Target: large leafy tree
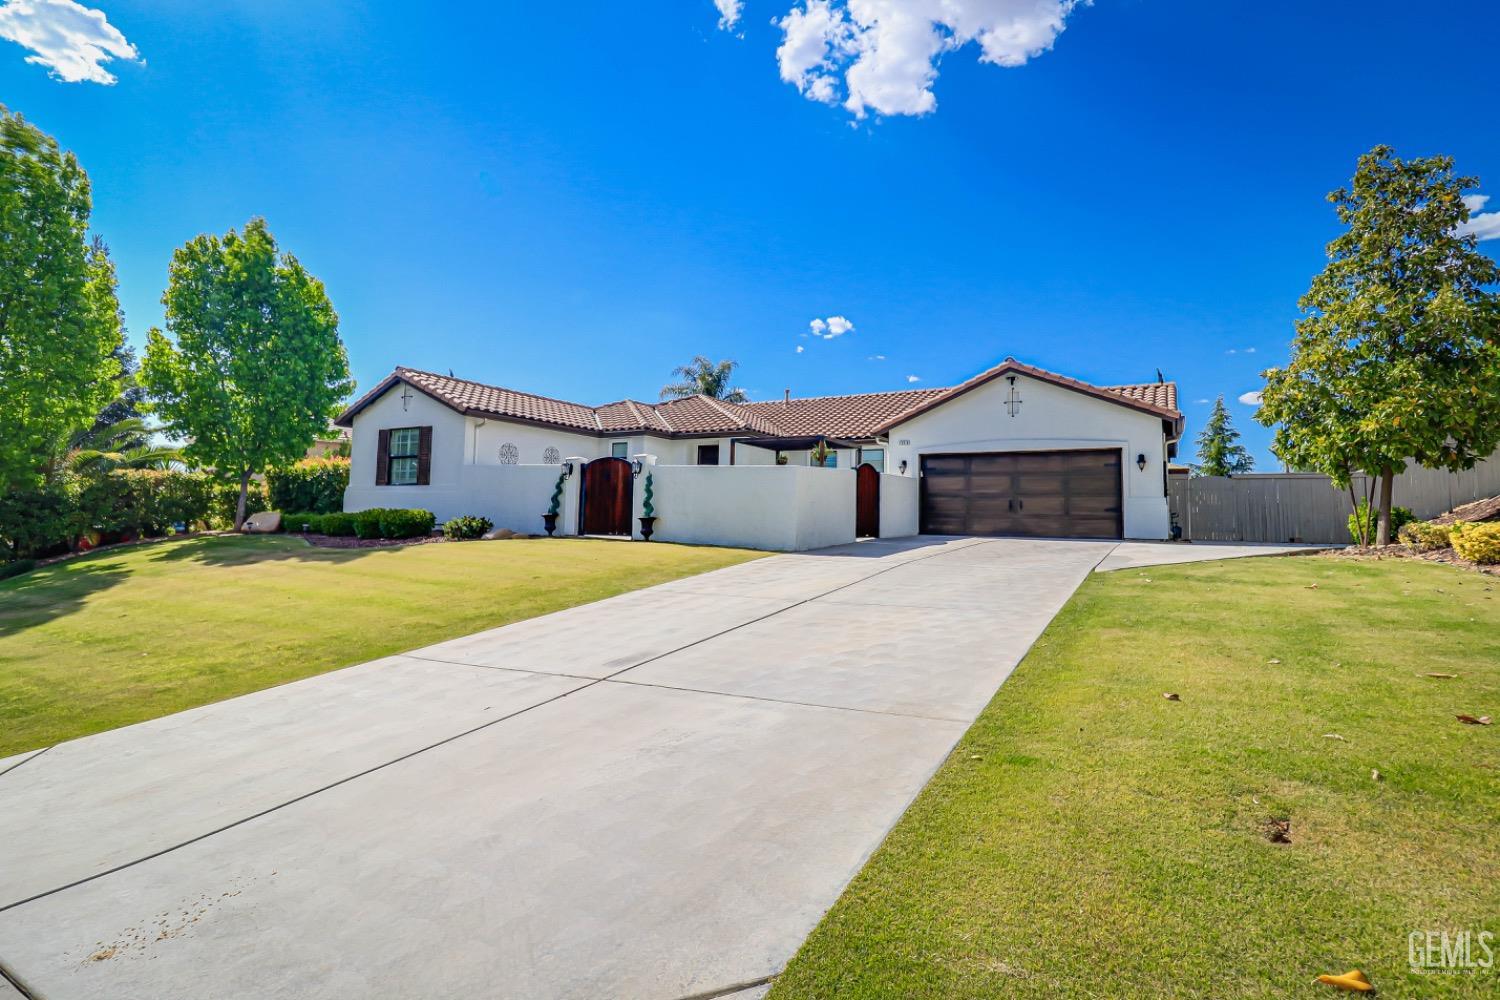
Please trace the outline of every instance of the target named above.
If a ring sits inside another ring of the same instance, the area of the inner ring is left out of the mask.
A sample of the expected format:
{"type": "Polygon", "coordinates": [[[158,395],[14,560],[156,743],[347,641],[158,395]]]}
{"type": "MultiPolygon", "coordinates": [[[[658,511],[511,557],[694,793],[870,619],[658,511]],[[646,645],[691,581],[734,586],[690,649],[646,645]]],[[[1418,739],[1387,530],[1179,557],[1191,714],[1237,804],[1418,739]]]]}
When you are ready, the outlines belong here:
{"type": "Polygon", "coordinates": [[[662,387],[660,399],[682,398],[699,394],[733,403],[747,402],[748,398],[742,389],[732,387],[731,380],[734,370],[739,366],[735,360],[725,360],[715,363],[705,356],[698,355],[690,363],[674,369],[671,375],[682,380],[662,387]]]}
{"type": "Polygon", "coordinates": [[[1238,443],[1240,435],[1234,427],[1221,395],[1216,401],[1204,429],[1197,438],[1199,463],[1196,473],[1206,476],[1226,476],[1245,473],[1253,470],[1254,462],[1246,448],[1238,443]]]}
{"type": "Polygon", "coordinates": [[[77,427],[90,423],[103,405],[118,393],[119,361],[112,355],[123,346],[123,330],[113,271],[105,245],[88,239],[91,198],[88,178],[73,155],[60,150],[56,141],[0,105],[0,404],[3,408],[3,430],[0,434],[0,492],[11,493],[37,487],[52,467],[60,447],[77,427]]]}
{"type": "Polygon", "coordinates": [[[1457,232],[1469,214],[1462,197],[1478,185],[1477,178],[1455,175],[1451,156],[1401,160],[1389,146],[1378,146],[1360,158],[1352,184],[1328,195],[1347,229],[1327,246],[1329,262],[1302,298],[1290,364],[1264,372],[1267,382],[1257,420],[1277,428],[1274,449],[1290,466],[1323,471],[1347,489],[1355,472],[1363,471],[1379,478],[1377,544],[1389,543],[1393,477],[1410,460],[1429,468],[1468,469],[1500,446],[1500,299],[1491,288],[1500,278],[1495,262],[1477,251],[1475,237],[1457,232]]]}
{"type": "Polygon", "coordinates": [[[338,319],[323,286],[291,254],[281,254],[263,219],[252,219],[240,233],[200,236],[175,251],[163,300],[167,331],[150,330],[141,376],[152,405],[170,434],[185,441],[184,457],[238,478],[240,490],[234,523],[237,528],[244,524],[247,488],[252,475],[299,460],[352,389],[345,351],[338,334],[338,319]]]}

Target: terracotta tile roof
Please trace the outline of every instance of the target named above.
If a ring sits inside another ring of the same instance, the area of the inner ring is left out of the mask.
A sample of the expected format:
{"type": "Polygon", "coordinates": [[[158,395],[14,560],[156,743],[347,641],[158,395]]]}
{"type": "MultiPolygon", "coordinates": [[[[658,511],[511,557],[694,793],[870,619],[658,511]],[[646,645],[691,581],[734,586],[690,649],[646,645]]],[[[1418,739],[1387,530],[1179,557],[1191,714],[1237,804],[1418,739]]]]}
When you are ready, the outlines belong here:
{"type": "Polygon", "coordinates": [[[889,419],[947,391],[943,389],[927,389],[792,399],[788,401],[770,401],[745,404],[743,408],[763,415],[777,426],[779,435],[824,435],[839,438],[871,438],[877,427],[889,419]]]}
{"type": "Polygon", "coordinates": [[[1103,387],[1095,386],[1009,360],[957,386],[736,404],[699,395],[652,404],[626,399],[594,407],[414,369],[401,367],[349,407],[334,423],[351,427],[354,416],[400,380],[462,413],[544,424],[602,436],[647,432],[668,436],[707,434],[786,436],[822,435],[845,439],[869,439],[933,406],[1006,373],[1014,371],[1162,416],[1180,424],[1174,382],[1103,387]]]}
{"type": "Polygon", "coordinates": [[[1177,410],[1177,387],[1175,382],[1157,382],[1143,384],[1104,386],[1100,388],[1155,406],[1171,410],[1177,410]]]}

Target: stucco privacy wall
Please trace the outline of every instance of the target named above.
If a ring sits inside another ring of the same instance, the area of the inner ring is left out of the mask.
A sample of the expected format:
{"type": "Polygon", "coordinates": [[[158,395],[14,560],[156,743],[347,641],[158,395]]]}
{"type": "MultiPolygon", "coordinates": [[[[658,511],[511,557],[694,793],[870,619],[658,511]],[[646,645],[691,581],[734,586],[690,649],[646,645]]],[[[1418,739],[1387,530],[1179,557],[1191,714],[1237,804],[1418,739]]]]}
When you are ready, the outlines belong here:
{"type": "MultiPolygon", "coordinates": [[[[352,479],[345,495],[345,511],[355,511],[376,507],[410,507],[431,510],[439,523],[459,515],[479,515],[489,518],[495,526],[522,533],[537,534],[543,531],[542,514],[548,510],[554,488],[562,469],[556,465],[469,465],[458,468],[458,482],[451,488],[408,486],[379,486],[355,484],[352,479]]],[[[572,534],[576,528],[576,500],[578,475],[564,484],[564,502],[558,524],[560,533],[572,534]]]]}
{"type": "Polygon", "coordinates": [[[993,452],[1091,448],[1120,448],[1124,486],[1124,535],[1130,538],[1163,539],[1169,536],[1170,525],[1164,482],[1165,447],[1161,418],[1019,374],[1014,385],[1021,404],[1013,417],[1007,407],[1011,387],[1006,378],[998,378],[890,429],[889,469],[906,459],[910,474],[918,473],[922,454],[993,452]],[[1146,456],[1145,470],[1137,468],[1137,455],[1146,456]]]}
{"type": "MultiPolygon", "coordinates": [[[[778,551],[800,551],[854,541],[855,488],[852,470],[764,466],[711,467],[656,465],[652,467],[656,527],[655,540],[745,547],[778,551]]],[[[635,483],[635,515],[641,515],[644,474],[635,483]]]]}
{"type": "Polygon", "coordinates": [[[916,477],[884,473],[880,478],[880,538],[896,538],[916,535],[919,530],[919,509],[920,483],[916,477]]]}

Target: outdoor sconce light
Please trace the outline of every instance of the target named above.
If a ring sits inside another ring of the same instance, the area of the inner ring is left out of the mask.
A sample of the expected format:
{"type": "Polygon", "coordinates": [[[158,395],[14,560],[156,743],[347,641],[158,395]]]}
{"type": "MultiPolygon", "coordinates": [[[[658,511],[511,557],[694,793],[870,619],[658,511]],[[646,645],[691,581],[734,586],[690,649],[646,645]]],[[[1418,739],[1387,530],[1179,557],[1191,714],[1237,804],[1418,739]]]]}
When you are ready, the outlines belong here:
{"type": "Polygon", "coordinates": [[[905,476],[908,466],[908,461],[903,459],[899,464],[899,469],[901,474],[905,476]]]}
{"type": "Polygon", "coordinates": [[[639,478],[644,468],[644,461],[637,459],[631,462],[633,478],[639,478]]]}
{"type": "Polygon", "coordinates": [[[562,477],[565,481],[570,478],[574,471],[574,464],[570,461],[562,463],[561,470],[562,477]]]}
{"type": "Polygon", "coordinates": [[[1137,455],[1136,463],[1139,470],[1144,471],[1147,465],[1147,459],[1143,452],[1137,455]]]}

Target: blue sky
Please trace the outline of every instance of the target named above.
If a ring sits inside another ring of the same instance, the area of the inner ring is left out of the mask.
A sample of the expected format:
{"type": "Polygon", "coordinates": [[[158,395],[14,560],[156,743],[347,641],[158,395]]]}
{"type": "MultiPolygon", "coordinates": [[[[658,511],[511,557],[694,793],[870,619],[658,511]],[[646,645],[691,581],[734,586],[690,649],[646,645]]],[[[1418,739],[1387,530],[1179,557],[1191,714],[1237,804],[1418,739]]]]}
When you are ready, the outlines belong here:
{"type": "Polygon", "coordinates": [[[1223,393],[1263,468],[1270,438],[1236,397],[1259,386],[1259,370],[1284,360],[1297,304],[1337,227],[1324,195],[1346,181],[1360,152],[1385,141],[1407,156],[1447,152],[1500,196],[1499,62],[1483,52],[1500,27],[1500,8],[1485,2],[1209,3],[1169,0],[1026,3],[1050,16],[995,33],[985,17],[1023,6],[1011,0],[951,0],[970,20],[942,26],[867,20],[892,5],[909,18],[934,0],[745,0],[741,3],[692,0],[654,4],[312,4],[290,0],[6,0],[1,9],[0,98],[74,149],[94,180],[95,227],[114,249],[132,341],[162,319],[159,300],[172,250],[199,232],[221,232],[264,214],[281,243],[326,282],[361,386],[403,363],[595,404],[627,395],[652,400],[674,366],[699,352],[741,362],[740,383],[757,398],[953,384],[1008,355],[1093,382],[1177,379],[1193,435],[1214,396],[1223,393]],[[842,336],[809,336],[811,320],[851,322],[842,336]],[[933,62],[920,46],[947,45],[933,62]]]}

